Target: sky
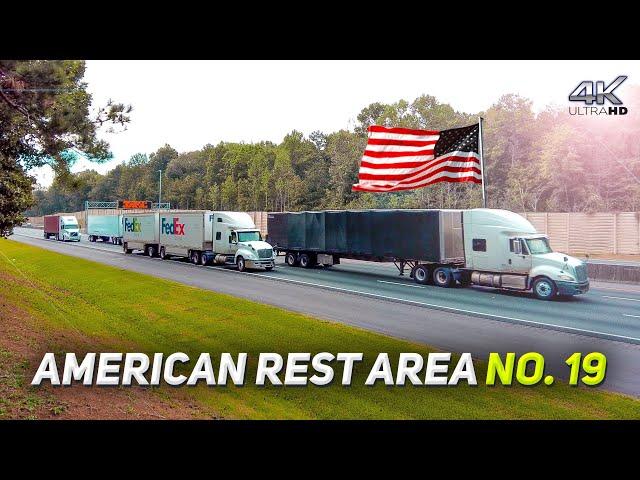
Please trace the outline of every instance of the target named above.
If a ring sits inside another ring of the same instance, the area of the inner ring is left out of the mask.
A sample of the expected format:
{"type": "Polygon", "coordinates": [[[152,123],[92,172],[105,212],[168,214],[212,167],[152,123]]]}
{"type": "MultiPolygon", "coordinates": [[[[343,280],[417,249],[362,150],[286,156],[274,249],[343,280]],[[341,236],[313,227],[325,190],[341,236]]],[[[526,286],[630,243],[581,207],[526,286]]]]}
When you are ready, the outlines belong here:
{"type": "MultiPolygon", "coordinates": [[[[509,93],[519,94],[532,100],[536,112],[548,105],[568,105],[567,95],[583,80],[603,80],[607,85],[620,74],[630,78],[615,91],[622,98],[625,87],[640,82],[640,61],[318,61],[117,61],[89,60],[85,77],[95,108],[110,100],[132,105],[131,122],[126,131],[111,134],[102,129],[98,137],[109,141],[114,159],[102,165],[80,160],[71,170],[75,172],[91,168],[104,174],[136,153],[151,153],[167,143],[180,152],[193,150],[222,141],[247,143],[268,140],[279,143],[285,135],[295,129],[307,135],[317,130],[327,133],[343,129],[353,129],[357,115],[364,107],[374,102],[392,103],[402,99],[410,100],[427,93],[461,111],[472,113],[487,109],[502,95],[509,93]]],[[[50,186],[54,175],[48,166],[31,171],[41,186],[50,186]]]]}

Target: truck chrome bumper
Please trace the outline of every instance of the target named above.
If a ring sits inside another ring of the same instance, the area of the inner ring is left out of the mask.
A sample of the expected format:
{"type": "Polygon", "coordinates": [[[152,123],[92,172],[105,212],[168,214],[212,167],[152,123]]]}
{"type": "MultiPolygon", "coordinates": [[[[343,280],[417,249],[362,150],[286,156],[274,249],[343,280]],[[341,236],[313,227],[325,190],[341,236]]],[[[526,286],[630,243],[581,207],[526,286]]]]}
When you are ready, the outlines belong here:
{"type": "Polygon", "coordinates": [[[589,281],[578,283],[574,282],[556,281],[557,286],[559,295],[573,295],[582,294],[588,292],[590,286],[589,281]]]}
{"type": "Polygon", "coordinates": [[[251,260],[247,259],[245,262],[247,268],[268,268],[266,267],[274,268],[275,266],[275,261],[272,259],[265,259],[251,260]]]}

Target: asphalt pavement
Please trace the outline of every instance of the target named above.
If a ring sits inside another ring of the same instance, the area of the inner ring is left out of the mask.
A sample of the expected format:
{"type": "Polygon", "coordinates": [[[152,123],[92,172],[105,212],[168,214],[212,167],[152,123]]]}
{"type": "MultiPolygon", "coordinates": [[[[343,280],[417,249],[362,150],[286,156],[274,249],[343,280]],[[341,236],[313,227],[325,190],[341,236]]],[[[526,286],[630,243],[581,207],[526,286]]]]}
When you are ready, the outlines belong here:
{"type": "Polygon", "coordinates": [[[479,287],[446,289],[416,284],[406,276],[401,278],[393,265],[343,260],[343,264],[327,268],[304,269],[285,266],[280,259],[274,272],[240,273],[231,268],[195,266],[180,260],[163,261],[138,255],[123,255],[121,246],[88,242],[85,235],[80,243],[66,243],[43,239],[41,230],[16,228],[13,240],[83,258],[273,305],[364,328],[397,337],[431,345],[443,350],[471,352],[475,357],[484,358],[492,351],[521,353],[537,351],[546,355],[549,373],[565,379],[569,368],[563,363],[574,351],[607,353],[609,364],[604,388],[640,397],[640,286],[596,283],[587,294],[546,302],[535,299],[528,293],[505,292],[479,287]]]}

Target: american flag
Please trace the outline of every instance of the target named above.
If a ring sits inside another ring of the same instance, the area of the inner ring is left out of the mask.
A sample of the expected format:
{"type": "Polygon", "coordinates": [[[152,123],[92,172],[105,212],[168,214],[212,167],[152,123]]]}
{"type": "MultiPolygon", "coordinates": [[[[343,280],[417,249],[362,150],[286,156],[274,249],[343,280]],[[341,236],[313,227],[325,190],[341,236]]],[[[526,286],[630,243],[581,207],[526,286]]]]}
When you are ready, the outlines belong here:
{"type": "Polygon", "coordinates": [[[377,126],[370,126],[368,142],[361,161],[359,172],[359,182],[352,187],[353,191],[388,192],[416,189],[440,182],[465,182],[482,183],[482,178],[479,151],[479,123],[469,126],[439,131],[435,131],[377,126]]]}

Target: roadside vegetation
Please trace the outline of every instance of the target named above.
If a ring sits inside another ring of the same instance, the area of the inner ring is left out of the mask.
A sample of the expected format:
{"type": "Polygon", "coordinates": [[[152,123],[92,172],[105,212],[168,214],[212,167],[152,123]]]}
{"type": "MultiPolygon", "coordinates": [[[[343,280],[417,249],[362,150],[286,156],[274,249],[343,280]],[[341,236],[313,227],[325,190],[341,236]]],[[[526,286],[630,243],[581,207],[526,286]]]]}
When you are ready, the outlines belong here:
{"type": "MultiPolygon", "coordinates": [[[[199,418],[305,419],[535,419],[640,418],[640,401],[626,396],[583,387],[571,388],[558,382],[552,387],[467,387],[407,387],[363,386],[366,375],[379,352],[388,352],[393,363],[401,352],[416,352],[424,355],[433,350],[428,347],[287,311],[281,309],[55,253],[7,240],[0,240],[0,323],[8,322],[10,312],[21,311],[20,320],[29,329],[50,340],[49,348],[58,353],[96,351],[187,353],[193,360],[202,352],[210,352],[214,360],[223,352],[247,352],[249,356],[246,386],[136,389],[148,398],[148,414],[159,408],[156,400],[186,402],[199,418]],[[328,387],[258,387],[253,384],[256,358],[260,352],[310,352],[364,352],[364,362],[356,367],[352,387],[340,386],[341,368],[336,368],[336,381],[328,387]]],[[[36,402],[34,413],[43,404],[48,416],[55,412],[74,419],[74,405],[56,398],[59,391],[70,392],[69,399],[91,390],[97,397],[128,389],[73,386],[64,388],[47,388],[47,397],[24,398],[38,394],[35,389],[0,404],[0,418],[12,418],[16,408],[11,402],[36,402]]],[[[21,383],[29,383],[43,352],[27,355],[27,363],[17,363],[15,350],[28,348],[28,341],[3,346],[0,352],[0,393],[6,386],[7,376],[19,375],[21,383]]],[[[475,362],[479,383],[483,383],[485,364],[475,362]]],[[[161,418],[172,418],[171,409],[164,408],[161,418]]],[[[184,409],[175,412],[185,419],[184,409]]]]}
{"type": "MultiPolygon", "coordinates": [[[[636,139],[640,133],[639,122],[627,117],[609,118],[606,128],[597,120],[567,115],[566,108],[550,107],[536,114],[530,100],[516,95],[504,95],[483,113],[456,112],[451,106],[430,95],[422,95],[414,99],[403,100],[390,104],[374,103],[363,108],[357,116],[353,130],[304,133],[295,130],[286,135],[281,142],[234,143],[226,142],[205,145],[198,150],[179,152],[167,144],[152,153],[135,154],[104,175],[88,170],[57,179],[49,189],[34,191],[36,205],[26,214],[30,216],[83,210],[85,200],[154,199],[158,197],[158,169],[163,171],[162,198],[176,208],[251,211],[264,211],[369,208],[473,208],[481,205],[481,190],[477,185],[462,183],[443,183],[411,191],[381,194],[353,192],[350,187],[358,181],[358,168],[367,140],[367,128],[373,124],[412,128],[445,129],[477,123],[478,114],[484,116],[484,145],[488,206],[520,212],[567,212],[638,211],[640,207],[640,158],[636,139]],[[66,185],[71,178],[77,188],[70,190],[66,185]]],[[[624,100],[631,114],[640,111],[640,87],[631,87],[624,100]]]]}

